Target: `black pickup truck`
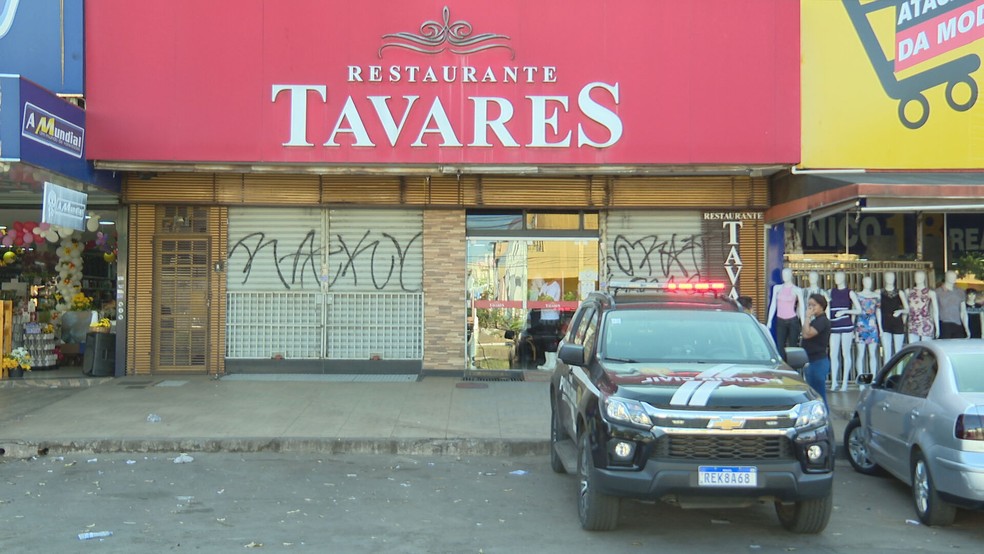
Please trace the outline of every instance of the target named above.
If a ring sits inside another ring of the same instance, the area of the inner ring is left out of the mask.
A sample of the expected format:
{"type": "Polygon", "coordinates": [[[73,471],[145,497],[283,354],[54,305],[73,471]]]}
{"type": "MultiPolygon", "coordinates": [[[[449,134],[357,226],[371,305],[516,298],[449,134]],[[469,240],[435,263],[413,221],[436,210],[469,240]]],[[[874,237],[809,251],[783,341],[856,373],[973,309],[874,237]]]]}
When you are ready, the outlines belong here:
{"type": "Polygon", "coordinates": [[[685,508],[742,507],[761,502],[774,502],[780,524],[794,533],[818,533],[824,530],[831,514],[834,459],[833,435],[824,401],[796,372],[808,362],[801,348],[787,348],[787,366],[757,321],[711,287],[684,286],[669,290],[613,283],[607,292],[593,292],[579,307],[559,349],[559,361],[550,381],[552,469],[578,475],[578,513],[583,529],[608,530],[616,528],[622,498],[663,501],[685,508]]]}

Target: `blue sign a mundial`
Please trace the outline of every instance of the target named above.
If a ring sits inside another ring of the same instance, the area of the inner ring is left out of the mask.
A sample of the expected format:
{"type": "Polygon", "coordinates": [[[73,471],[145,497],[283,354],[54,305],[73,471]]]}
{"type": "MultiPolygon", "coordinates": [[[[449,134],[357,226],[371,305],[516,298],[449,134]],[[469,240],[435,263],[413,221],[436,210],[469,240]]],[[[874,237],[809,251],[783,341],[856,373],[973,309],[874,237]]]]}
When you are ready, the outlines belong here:
{"type": "Polygon", "coordinates": [[[67,227],[81,231],[85,231],[85,219],[87,204],[87,194],[60,186],[49,182],[44,182],[42,217],[42,222],[67,227]]]}
{"type": "Polygon", "coordinates": [[[22,136],[70,155],[76,158],[82,158],[83,152],[85,129],[72,123],[26,101],[24,105],[23,115],[22,136]]]}

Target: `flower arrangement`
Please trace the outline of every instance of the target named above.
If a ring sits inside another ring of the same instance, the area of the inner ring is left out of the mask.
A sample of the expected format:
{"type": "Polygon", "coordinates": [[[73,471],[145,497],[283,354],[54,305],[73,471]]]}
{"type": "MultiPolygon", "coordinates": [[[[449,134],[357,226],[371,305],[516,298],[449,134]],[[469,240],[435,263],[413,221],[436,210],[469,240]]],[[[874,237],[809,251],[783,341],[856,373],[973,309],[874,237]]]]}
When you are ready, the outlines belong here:
{"type": "Polygon", "coordinates": [[[86,311],[91,310],[93,298],[87,296],[81,292],[77,292],[72,298],[71,304],[69,308],[73,311],[86,311]]]}
{"type": "Polygon", "coordinates": [[[49,334],[54,333],[54,326],[50,323],[46,324],[42,327],[42,333],[45,334],[49,334]]]}
{"type": "Polygon", "coordinates": [[[111,321],[107,318],[101,318],[95,323],[89,326],[91,328],[104,329],[109,329],[111,326],[111,321]]]}
{"type": "Polygon", "coordinates": [[[3,355],[2,364],[2,368],[5,370],[10,370],[19,368],[29,372],[31,369],[30,361],[31,357],[27,350],[22,347],[14,348],[11,353],[3,355]]]}

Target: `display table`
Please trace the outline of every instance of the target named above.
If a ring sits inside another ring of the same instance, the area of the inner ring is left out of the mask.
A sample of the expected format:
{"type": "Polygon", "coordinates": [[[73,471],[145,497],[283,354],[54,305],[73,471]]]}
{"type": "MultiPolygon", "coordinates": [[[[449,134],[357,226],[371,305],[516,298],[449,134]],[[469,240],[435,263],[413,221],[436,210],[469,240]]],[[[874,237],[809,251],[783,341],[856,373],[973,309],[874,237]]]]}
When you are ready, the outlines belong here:
{"type": "Polygon", "coordinates": [[[27,350],[31,357],[32,370],[38,370],[53,369],[57,367],[57,356],[55,350],[56,342],[55,335],[51,333],[32,332],[32,324],[27,324],[23,336],[23,345],[27,350]]]}

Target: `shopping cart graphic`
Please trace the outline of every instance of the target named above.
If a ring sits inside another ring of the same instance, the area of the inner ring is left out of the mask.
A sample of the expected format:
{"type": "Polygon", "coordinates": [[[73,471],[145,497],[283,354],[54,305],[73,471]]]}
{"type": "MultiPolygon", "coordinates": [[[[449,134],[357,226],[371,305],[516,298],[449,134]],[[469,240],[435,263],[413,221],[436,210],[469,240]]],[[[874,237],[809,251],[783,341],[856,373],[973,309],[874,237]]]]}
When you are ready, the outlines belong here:
{"type": "Polygon", "coordinates": [[[896,9],[900,0],[875,0],[862,5],[861,0],[843,0],[844,6],[866,53],[884,90],[889,97],[899,101],[898,116],[901,123],[909,129],[918,129],[928,121],[930,114],[930,105],[924,93],[928,89],[946,83],[945,96],[949,107],[956,111],[967,111],[975,105],[978,97],[978,86],[971,74],[980,68],[981,60],[977,54],[970,54],[954,59],[901,79],[896,77],[894,60],[888,59],[878,40],[868,15],[883,9],[896,9]],[[970,90],[966,101],[958,102],[954,97],[954,89],[962,83],[970,90]],[[912,118],[907,113],[907,107],[914,102],[919,105],[918,117],[912,118]]]}

